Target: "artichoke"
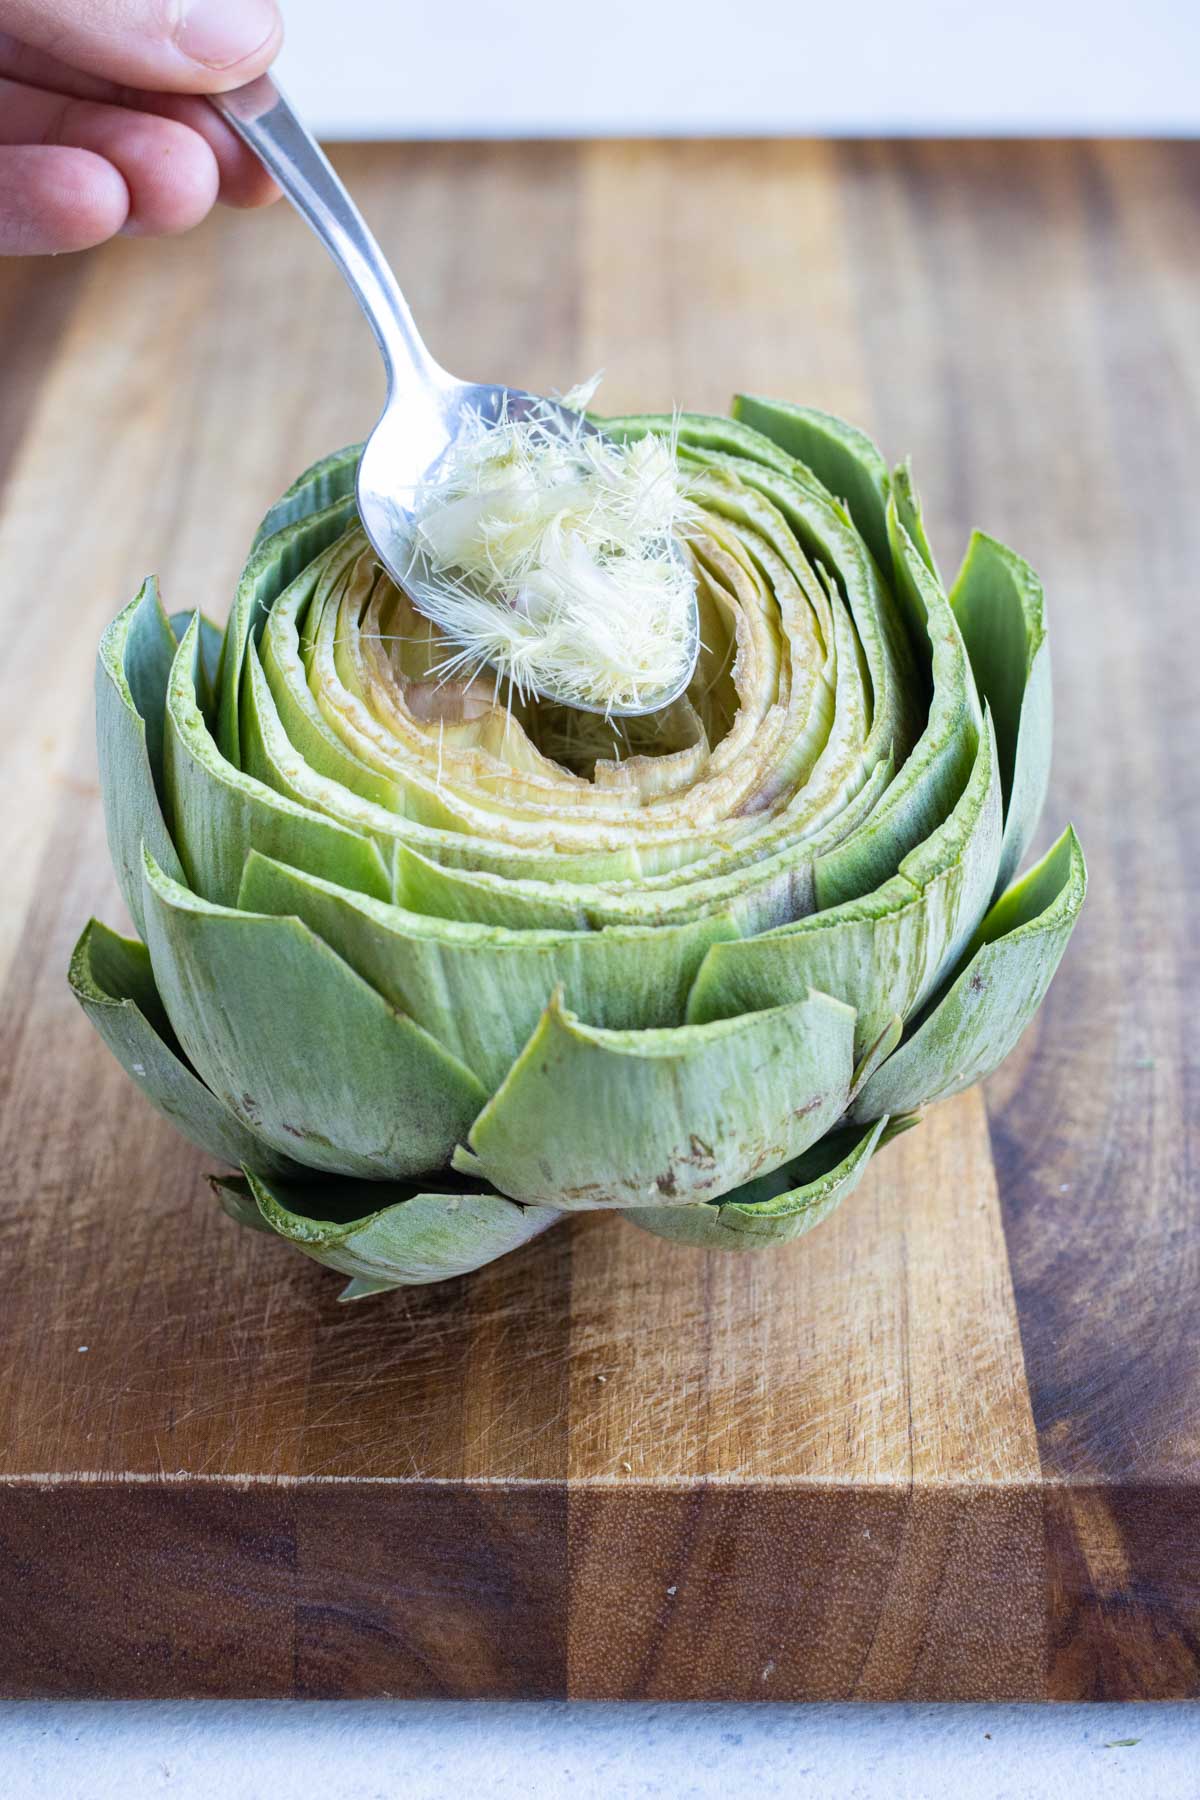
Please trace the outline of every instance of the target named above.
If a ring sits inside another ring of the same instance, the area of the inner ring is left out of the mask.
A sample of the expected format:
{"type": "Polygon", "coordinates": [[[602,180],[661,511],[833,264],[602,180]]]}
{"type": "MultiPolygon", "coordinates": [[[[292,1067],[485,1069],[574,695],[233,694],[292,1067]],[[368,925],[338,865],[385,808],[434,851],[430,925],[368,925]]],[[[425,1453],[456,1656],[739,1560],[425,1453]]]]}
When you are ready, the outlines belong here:
{"type": "Polygon", "coordinates": [[[741,396],[733,415],[607,419],[615,437],[672,436],[694,510],[689,532],[705,645],[689,694],[650,720],[606,721],[442,673],[448,645],[379,569],[354,514],[355,449],[311,468],[266,515],[223,635],[200,615],[167,617],[152,580],[103,635],[96,684],[101,777],[112,858],[141,942],[91,921],[74,951],[70,981],[88,1015],[147,1096],[204,1150],[239,1172],[214,1178],[226,1211],[351,1277],[347,1297],[466,1272],[496,1258],[577,1209],[615,1208],[644,1230],[704,1248],[752,1249],[792,1239],[826,1216],[918,1108],[969,1086],[1007,1055],[1044,996],[1085,896],[1085,863],[1072,830],[1015,883],[1047,786],[1052,701],[1041,587],[1026,563],[979,533],[948,596],[938,576],[907,467],[892,472],[861,432],[816,410],[741,396]]]}

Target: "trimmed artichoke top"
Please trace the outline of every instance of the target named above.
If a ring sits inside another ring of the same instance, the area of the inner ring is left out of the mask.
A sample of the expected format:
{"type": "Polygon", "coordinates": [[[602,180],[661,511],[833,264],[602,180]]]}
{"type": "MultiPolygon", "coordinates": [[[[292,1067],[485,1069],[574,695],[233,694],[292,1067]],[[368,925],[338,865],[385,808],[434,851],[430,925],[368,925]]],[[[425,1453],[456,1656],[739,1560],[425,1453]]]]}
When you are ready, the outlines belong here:
{"type": "Polygon", "coordinates": [[[741,397],[733,417],[610,418],[603,428],[621,443],[672,442],[690,515],[686,541],[699,596],[703,647],[691,688],[673,707],[644,719],[604,720],[447,671],[448,642],[381,571],[353,514],[354,449],[317,464],[267,515],[223,635],[199,617],[168,619],[150,582],[104,636],[97,685],[102,782],[113,862],[144,945],[92,923],[76,948],[71,978],[85,1008],[140,1085],[197,1143],[241,1172],[218,1182],[227,1209],[351,1276],[350,1295],[472,1270],[579,1208],[618,1208],[645,1229],[703,1247],[755,1248],[798,1236],[849,1192],[876,1150],[924,1105],[968,1086],[1005,1057],[1042,999],[1084,898],[1084,861],[1071,831],[1011,887],[1041,810],[1050,759],[1050,683],[1040,586],[1020,557],[977,533],[949,597],[941,586],[906,469],[890,475],[873,444],[838,419],[804,408],[741,397]]]}

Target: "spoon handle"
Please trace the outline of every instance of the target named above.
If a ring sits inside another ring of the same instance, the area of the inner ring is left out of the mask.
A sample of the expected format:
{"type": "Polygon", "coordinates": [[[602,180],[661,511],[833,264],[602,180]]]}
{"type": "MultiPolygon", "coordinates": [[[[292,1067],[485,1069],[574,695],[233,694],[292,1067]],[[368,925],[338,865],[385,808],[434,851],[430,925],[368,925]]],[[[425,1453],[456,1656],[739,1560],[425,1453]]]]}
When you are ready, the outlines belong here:
{"type": "Polygon", "coordinates": [[[405,298],[375,238],[321,148],[293,110],[272,76],[264,74],[244,87],[209,97],[212,105],[260,159],[324,245],[358,301],[376,337],[387,368],[390,395],[411,390],[415,381],[424,390],[445,384],[445,377],[422,341],[405,298]]]}

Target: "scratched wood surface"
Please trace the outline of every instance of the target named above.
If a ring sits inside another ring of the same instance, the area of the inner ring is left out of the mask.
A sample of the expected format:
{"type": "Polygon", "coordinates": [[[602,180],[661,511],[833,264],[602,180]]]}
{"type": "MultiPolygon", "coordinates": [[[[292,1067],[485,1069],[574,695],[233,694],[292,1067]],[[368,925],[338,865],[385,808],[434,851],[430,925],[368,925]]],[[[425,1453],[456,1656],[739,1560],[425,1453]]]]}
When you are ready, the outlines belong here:
{"type": "Polygon", "coordinates": [[[1200,146],[739,144],[373,148],[339,153],[447,366],[547,390],[606,365],[609,406],[722,408],[735,386],[804,399],[861,421],[895,456],[911,450],[945,564],[976,522],[1018,546],[1043,572],[1053,609],[1059,737],[1047,822],[1075,820],[1092,861],[1091,901],[1045,1010],[1003,1071],[887,1150],[853,1199],[810,1239],[763,1257],[700,1256],[603,1218],[584,1219],[469,1279],[339,1309],[337,1277],[227,1222],[207,1199],[203,1162],[137,1096],[67,996],[65,959],[86,914],[122,921],[104,850],[86,700],[97,633],[150,568],[174,606],[222,611],[258,515],[303,464],[365,430],[380,394],[372,345],[335,277],[291,216],[223,217],[178,244],[123,242],[85,259],[0,267],[0,730],[3,751],[0,910],[0,1692],[16,1695],[551,1695],[692,1698],[1118,1698],[1200,1694],[1200,1230],[1196,1197],[1197,769],[1200,146]]]}

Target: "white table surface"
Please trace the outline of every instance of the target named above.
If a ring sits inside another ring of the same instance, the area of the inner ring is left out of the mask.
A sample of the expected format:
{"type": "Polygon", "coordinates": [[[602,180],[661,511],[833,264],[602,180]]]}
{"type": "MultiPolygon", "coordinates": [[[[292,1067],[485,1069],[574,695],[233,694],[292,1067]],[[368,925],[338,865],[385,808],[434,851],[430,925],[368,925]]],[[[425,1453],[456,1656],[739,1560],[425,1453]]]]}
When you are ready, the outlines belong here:
{"type": "Polygon", "coordinates": [[[1200,1705],[938,1706],[434,1703],[142,1702],[0,1704],[0,1793],[8,1800],[136,1800],[164,1794],[182,1800],[488,1800],[711,1800],[772,1800],[1174,1800],[1200,1798],[1200,1705]]]}

